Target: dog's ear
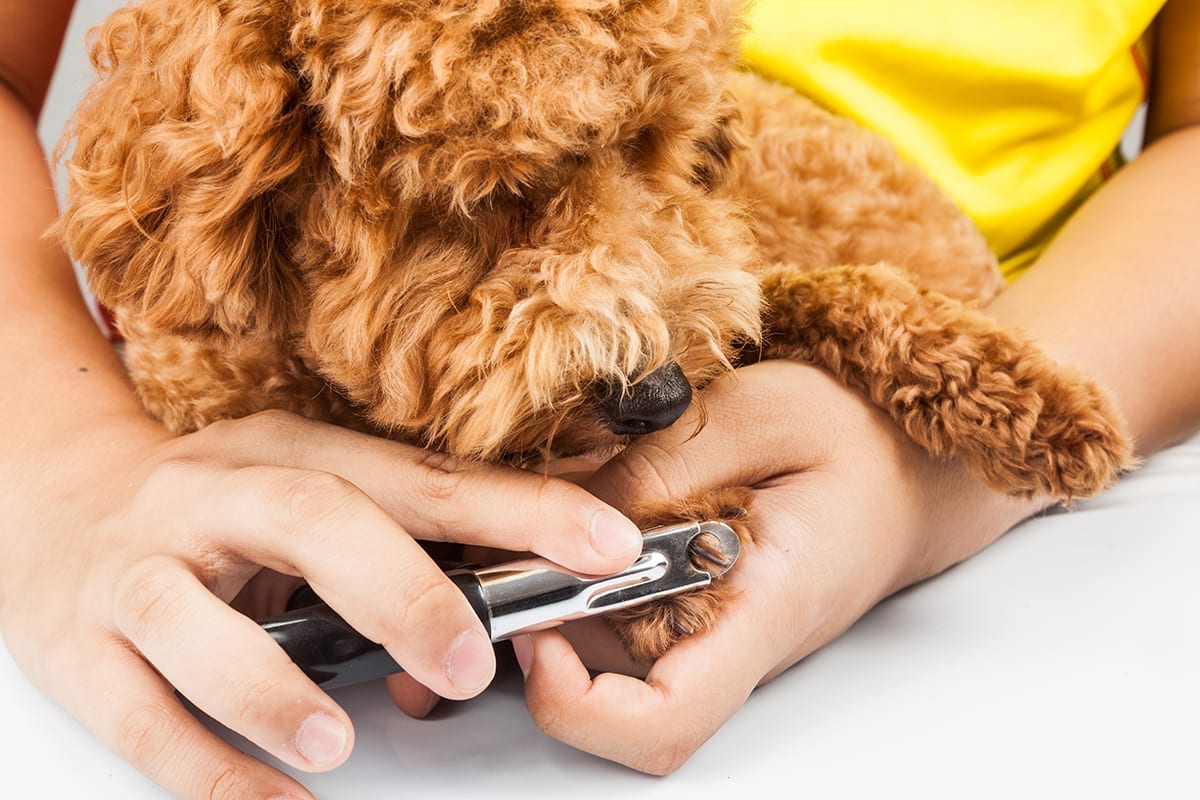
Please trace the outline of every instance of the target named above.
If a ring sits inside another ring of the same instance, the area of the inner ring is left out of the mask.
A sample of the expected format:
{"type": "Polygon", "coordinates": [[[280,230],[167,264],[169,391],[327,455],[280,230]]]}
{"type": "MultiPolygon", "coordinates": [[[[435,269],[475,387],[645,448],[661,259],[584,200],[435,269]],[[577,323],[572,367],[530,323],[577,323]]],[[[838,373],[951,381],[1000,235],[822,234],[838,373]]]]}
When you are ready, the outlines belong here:
{"type": "Polygon", "coordinates": [[[240,332],[280,326],[297,305],[300,280],[288,257],[288,199],[308,158],[298,81],[281,56],[288,22],[273,3],[238,4],[178,3],[150,0],[119,11],[91,36],[91,57],[100,77],[80,108],[60,150],[74,146],[68,162],[70,184],[68,208],[54,230],[84,267],[96,296],[109,307],[130,309],[151,325],[240,332]]]}

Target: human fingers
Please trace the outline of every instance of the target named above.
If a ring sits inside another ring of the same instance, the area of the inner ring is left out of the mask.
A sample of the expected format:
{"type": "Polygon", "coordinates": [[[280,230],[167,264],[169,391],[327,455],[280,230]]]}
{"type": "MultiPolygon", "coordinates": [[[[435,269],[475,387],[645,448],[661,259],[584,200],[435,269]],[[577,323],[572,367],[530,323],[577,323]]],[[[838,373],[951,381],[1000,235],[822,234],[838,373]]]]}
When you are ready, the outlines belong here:
{"type": "MultiPolygon", "coordinates": [[[[761,676],[760,666],[743,660],[735,669],[714,658],[691,659],[693,673],[678,671],[672,676],[653,669],[645,680],[614,673],[601,673],[594,678],[567,641],[557,630],[519,636],[512,641],[526,678],[526,702],[533,720],[546,734],[573,747],[650,774],[665,775],[675,771],[741,707],[761,676]]],[[[658,666],[677,656],[673,653],[661,659],[658,666]]]]}
{"type": "Polygon", "coordinates": [[[77,670],[72,694],[65,699],[68,710],[114,752],[173,795],[188,800],[285,800],[313,800],[313,795],[293,779],[229,745],[204,728],[192,713],[183,707],[171,690],[135,652],[114,637],[94,644],[87,670],[77,670]]]}
{"type": "Polygon", "coordinates": [[[526,678],[526,703],[535,722],[549,735],[582,750],[654,774],[669,774],[685,762],[745,701],[750,692],[789,650],[795,632],[787,631],[777,615],[767,612],[779,604],[781,570],[761,561],[740,584],[744,588],[730,600],[719,623],[708,632],[683,640],[653,665],[644,680],[613,673],[592,674],[563,635],[557,631],[518,636],[512,643],[526,678]]]}
{"type": "Polygon", "coordinates": [[[385,677],[390,696],[401,711],[410,716],[418,719],[426,717],[436,706],[439,700],[438,696],[420,683],[407,673],[400,673],[385,677]]]}
{"type": "Polygon", "coordinates": [[[423,684],[443,696],[461,700],[479,693],[492,679],[495,667],[492,644],[466,598],[397,522],[354,485],[333,474],[288,468],[259,466],[219,472],[185,490],[175,505],[190,527],[241,558],[290,575],[303,575],[316,593],[362,635],[383,645],[393,658],[423,684]]]}
{"type": "Polygon", "coordinates": [[[682,497],[716,487],[758,485],[780,476],[810,469],[826,461],[833,445],[821,396],[833,379],[803,364],[783,361],[769,361],[743,368],[721,378],[705,389],[701,400],[675,426],[638,440],[599,469],[584,485],[599,497],[625,510],[640,501],[682,497]]]}
{"type": "Polygon", "coordinates": [[[256,623],[235,611],[206,589],[182,563],[174,559],[158,558],[143,562],[116,587],[113,615],[119,632],[184,696],[218,722],[239,733],[288,764],[304,770],[327,770],[342,762],[352,748],[353,734],[350,720],[334,701],[307,678],[256,623]]]}
{"type": "Polygon", "coordinates": [[[300,576],[286,575],[265,568],[257,571],[230,602],[232,607],[251,619],[262,619],[282,613],[287,610],[298,589],[306,585],[300,576]]]}
{"type": "MultiPolygon", "coordinates": [[[[636,527],[621,514],[586,491],[566,481],[500,465],[471,462],[399,442],[307,420],[282,412],[267,412],[239,422],[252,427],[248,435],[238,435],[246,463],[272,464],[335,473],[356,485],[403,525],[417,539],[482,545],[513,551],[531,551],[574,570],[589,574],[608,574],[627,567],[641,551],[641,537],[636,527]]],[[[221,423],[204,430],[223,434],[221,423]]]]}

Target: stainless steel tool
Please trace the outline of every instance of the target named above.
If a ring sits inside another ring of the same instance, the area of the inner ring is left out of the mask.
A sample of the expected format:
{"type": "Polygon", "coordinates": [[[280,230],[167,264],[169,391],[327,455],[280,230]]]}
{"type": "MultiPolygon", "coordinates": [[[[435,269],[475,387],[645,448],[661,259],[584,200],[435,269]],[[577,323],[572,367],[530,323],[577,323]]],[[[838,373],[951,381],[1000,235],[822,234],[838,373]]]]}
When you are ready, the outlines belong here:
{"type": "MultiPolygon", "coordinates": [[[[446,573],[467,598],[494,642],[528,632],[553,627],[568,621],[643,604],[705,585],[729,570],[740,553],[739,539],[728,525],[718,520],[667,525],[644,533],[643,552],[632,566],[617,574],[600,577],[574,574],[544,559],[534,558],[482,568],[457,568],[446,573]],[[702,535],[715,538],[715,545],[702,548],[695,546],[702,535]]],[[[315,603],[259,622],[311,679],[328,689],[403,671],[381,646],[360,635],[334,611],[311,594],[315,603]]]]}

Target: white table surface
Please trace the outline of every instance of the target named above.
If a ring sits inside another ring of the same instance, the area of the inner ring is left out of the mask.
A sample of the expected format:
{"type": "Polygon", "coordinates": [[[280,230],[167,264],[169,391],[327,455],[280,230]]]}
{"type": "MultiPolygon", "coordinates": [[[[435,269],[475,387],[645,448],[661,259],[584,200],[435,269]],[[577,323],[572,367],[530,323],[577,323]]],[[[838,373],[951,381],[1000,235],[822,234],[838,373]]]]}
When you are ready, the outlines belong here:
{"type": "MultiPolygon", "coordinates": [[[[321,799],[424,797],[443,791],[462,797],[614,797],[801,796],[815,798],[1200,798],[1200,441],[1199,437],[1158,456],[1103,497],[1074,510],[1029,521],[973,560],[885,602],[840,639],[752,695],[745,708],[678,772],[664,780],[643,776],[572,750],[541,735],[524,711],[519,674],[510,662],[483,698],[442,708],[428,721],[412,721],[393,709],[380,684],[349,687],[335,693],[354,719],[358,746],[348,763],[330,774],[300,777],[321,799]]],[[[167,796],[96,742],[85,730],[31,687],[4,650],[0,648],[0,798],[150,799],[167,796]]],[[[82,0],[42,132],[52,142],[87,77],[80,44],[83,29],[120,3],[115,0],[82,0]]]]}

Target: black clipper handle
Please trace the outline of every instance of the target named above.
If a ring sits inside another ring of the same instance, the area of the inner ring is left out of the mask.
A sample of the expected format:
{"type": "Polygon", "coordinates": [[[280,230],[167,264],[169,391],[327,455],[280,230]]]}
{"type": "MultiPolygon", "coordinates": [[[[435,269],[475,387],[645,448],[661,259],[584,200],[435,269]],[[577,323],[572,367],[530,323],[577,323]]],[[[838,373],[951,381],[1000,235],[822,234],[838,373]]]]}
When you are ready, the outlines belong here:
{"type": "MultiPolygon", "coordinates": [[[[293,598],[310,598],[314,604],[292,610],[260,621],[261,625],[310,679],[326,690],[375,679],[403,671],[382,646],[364,637],[306,587],[302,587],[293,598]]],[[[470,569],[456,569],[446,574],[463,593],[491,637],[490,615],[478,577],[470,569]]]]}

